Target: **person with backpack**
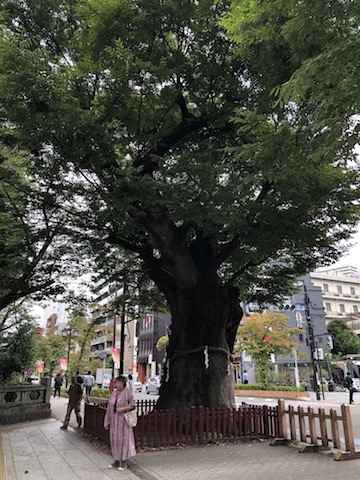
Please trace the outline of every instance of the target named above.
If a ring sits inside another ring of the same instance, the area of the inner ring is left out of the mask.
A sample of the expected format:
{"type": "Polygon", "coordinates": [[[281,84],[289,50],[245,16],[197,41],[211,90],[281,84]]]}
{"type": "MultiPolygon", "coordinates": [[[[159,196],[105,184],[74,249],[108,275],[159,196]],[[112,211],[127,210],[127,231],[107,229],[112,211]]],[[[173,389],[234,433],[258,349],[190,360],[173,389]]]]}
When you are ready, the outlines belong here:
{"type": "Polygon", "coordinates": [[[63,384],[63,378],[60,373],[58,373],[55,378],[54,383],[54,397],[56,397],[56,393],[58,392],[58,395],[60,399],[61,393],[61,387],[63,384]]]}
{"type": "Polygon", "coordinates": [[[349,372],[348,371],[344,380],[344,387],[348,389],[349,391],[349,403],[351,404],[355,403],[353,401],[353,394],[355,389],[353,387],[353,381],[351,377],[349,372]]]}

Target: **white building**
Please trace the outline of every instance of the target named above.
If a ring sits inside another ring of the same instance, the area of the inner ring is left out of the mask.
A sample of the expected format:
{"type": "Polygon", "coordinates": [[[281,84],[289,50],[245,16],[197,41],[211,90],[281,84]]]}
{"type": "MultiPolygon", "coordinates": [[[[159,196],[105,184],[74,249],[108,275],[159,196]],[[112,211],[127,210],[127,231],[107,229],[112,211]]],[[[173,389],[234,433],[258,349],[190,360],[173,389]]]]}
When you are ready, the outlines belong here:
{"type": "Polygon", "coordinates": [[[357,268],[350,266],[343,266],[338,268],[331,268],[321,271],[314,272],[310,273],[312,284],[320,287],[322,291],[326,320],[328,321],[335,318],[343,318],[353,330],[360,335],[360,273],[357,268]]]}

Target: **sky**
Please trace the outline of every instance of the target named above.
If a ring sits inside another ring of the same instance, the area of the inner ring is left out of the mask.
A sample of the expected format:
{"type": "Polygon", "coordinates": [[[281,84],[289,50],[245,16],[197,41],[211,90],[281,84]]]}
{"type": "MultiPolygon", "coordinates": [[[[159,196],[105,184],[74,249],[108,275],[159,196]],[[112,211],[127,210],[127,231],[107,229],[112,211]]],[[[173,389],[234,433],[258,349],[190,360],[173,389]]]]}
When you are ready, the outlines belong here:
{"type": "Polygon", "coordinates": [[[338,267],[344,265],[350,265],[360,269],[360,224],[357,231],[357,232],[349,243],[352,245],[347,254],[342,257],[334,266],[338,267]]]}

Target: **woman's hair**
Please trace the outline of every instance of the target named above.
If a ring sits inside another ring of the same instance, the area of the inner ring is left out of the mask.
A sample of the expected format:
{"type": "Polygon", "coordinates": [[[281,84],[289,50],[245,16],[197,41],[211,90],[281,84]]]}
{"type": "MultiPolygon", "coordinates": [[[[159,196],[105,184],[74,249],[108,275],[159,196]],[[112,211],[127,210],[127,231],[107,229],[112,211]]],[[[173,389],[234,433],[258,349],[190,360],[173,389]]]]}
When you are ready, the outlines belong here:
{"type": "Polygon", "coordinates": [[[122,382],[124,387],[126,386],[126,377],[122,376],[118,376],[115,380],[115,381],[119,381],[122,382]]]}

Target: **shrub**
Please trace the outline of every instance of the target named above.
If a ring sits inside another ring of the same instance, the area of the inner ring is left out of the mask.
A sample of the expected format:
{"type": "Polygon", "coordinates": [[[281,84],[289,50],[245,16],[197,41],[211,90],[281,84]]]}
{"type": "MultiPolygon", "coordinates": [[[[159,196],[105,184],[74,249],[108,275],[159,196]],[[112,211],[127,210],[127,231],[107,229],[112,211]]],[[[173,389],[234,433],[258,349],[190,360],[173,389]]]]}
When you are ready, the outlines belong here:
{"type": "Polygon", "coordinates": [[[91,396],[94,397],[108,399],[110,396],[111,391],[107,388],[93,388],[91,392],[91,396]]]}
{"type": "Polygon", "coordinates": [[[303,386],[299,388],[292,386],[284,386],[272,385],[268,385],[264,388],[263,384],[236,384],[234,389],[241,390],[258,390],[279,391],[287,391],[294,392],[305,391],[305,387],[303,386]]]}

